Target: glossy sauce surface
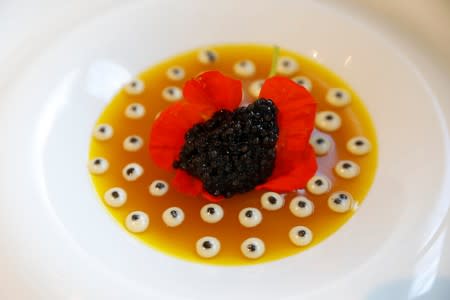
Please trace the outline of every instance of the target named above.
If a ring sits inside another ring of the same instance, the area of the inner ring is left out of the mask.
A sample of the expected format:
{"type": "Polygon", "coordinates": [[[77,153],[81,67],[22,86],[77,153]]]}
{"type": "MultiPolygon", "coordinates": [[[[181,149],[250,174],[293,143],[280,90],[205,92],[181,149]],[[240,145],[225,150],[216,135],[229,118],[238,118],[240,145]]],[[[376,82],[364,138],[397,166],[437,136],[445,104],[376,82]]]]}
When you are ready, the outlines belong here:
{"type": "Polygon", "coordinates": [[[246,99],[250,101],[255,100],[248,91],[251,83],[257,80],[266,78],[270,70],[273,50],[271,46],[249,45],[222,45],[209,47],[218,54],[217,61],[210,64],[202,64],[198,58],[199,48],[169,59],[137,75],[145,83],[145,89],[141,94],[133,95],[121,90],[104,109],[96,124],[110,124],[115,132],[110,140],[102,141],[92,138],[89,158],[102,157],[109,161],[109,170],[102,175],[91,175],[93,185],[103,203],[104,192],[113,187],[121,187],[127,192],[127,202],[120,208],[104,206],[126,231],[125,220],[128,214],[133,211],[142,211],[147,213],[150,219],[148,230],[133,235],[148,245],[167,254],[191,261],[223,265],[239,265],[259,263],[275,260],[295,254],[318,244],[336,231],[355,213],[356,209],[363,201],[373,181],[376,170],[377,158],[377,149],[375,131],[369,115],[362,102],[346,83],[322,66],[295,53],[282,49],[280,54],[295,59],[300,69],[289,77],[306,76],[312,81],[312,93],[318,104],[318,111],[328,110],[336,112],[342,119],[342,126],[337,131],[327,134],[332,142],[331,149],[327,155],[318,157],[319,173],[327,176],[332,184],[331,190],[324,195],[316,196],[303,190],[286,194],[284,207],[276,211],[270,211],[263,209],[260,200],[263,192],[254,191],[225,200],[219,203],[224,209],[224,217],[220,222],[213,224],[205,223],[200,216],[200,208],[209,202],[201,198],[188,197],[171,188],[165,195],[160,197],[152,196],[149,192],[149,186],[155,180],[164,180],[170,184],[173,174],[162,170],[153,164],[148,152],[148,139],[151,126],[157,114],[173,103],[163,99],[162,91],[167,87],[172,86],[182,88],[185,81],[204,71],[211,70],[219,70],[225,74],[242,80],[246,99]],[[341,214],[331,211],[327,204],[328,197],[335,191],[347,191],[356,199],[353,209],[346,213],[341,214]],[[215,257],[206,259],[199,256],[196,251],[196,241],[205,236],[214,236],[221,242],[221,252],[215,257]],[[290,200],[299,194],[308,197],[315,205],[314,214],[305,218],[299,218],[293,215],[289,209],[290,200]],[[264,255],[258,259],[253,260],[243,257],[240,248],[242,242],[251,237],[257,237],[264,241],[266,250],[264,255]],[[297,247],[290,241],[289,232],[293,226],[307,226],[315,236],[309,246],[297,247]],[[327,90],[335,87],[346,89],[351,95],[351,104],[344,107],[334,107],[325,101],[327,90]],[[348,179],[339,178],[333,170],[338,160],[351,160],[360,166],[360,174],[356,178],[348,179]],[[367,155],[357,156],[349,153],[345,144],[354,136],[364,136],[372,143],[372,149],[367,155]],[[262,213],[262,222],[255,227],[247,228],[240,224],[238,217],[240,210],[247,207],[258,208],[262,213]],[[184,222],[178,227],[169,227],[162,221],[162,214],[168,207],[180,207],[184,212],[184,222]],[[252,60],[256,67],[255,75],[243,79],[235,73],[233,67],[235,63],[244,59],[252,60]],[[144,168],[144,173],[138,180],[131,182],[125,180],[122,175],[123,166],[133,162],[139,163],[144,168]],[[142,148],[135,152],[124,151],[123,142],[129,135],[137,135],[143,138],[144,144],[142,148]],[[135,102],[144,105],[146,113],[141,119],[128,119],[124,113],[128,105],[135,102]],[[185,72],[185,79],[178,81],[170,80],[165,72],[172,66],[181,66],[185,72]]]}

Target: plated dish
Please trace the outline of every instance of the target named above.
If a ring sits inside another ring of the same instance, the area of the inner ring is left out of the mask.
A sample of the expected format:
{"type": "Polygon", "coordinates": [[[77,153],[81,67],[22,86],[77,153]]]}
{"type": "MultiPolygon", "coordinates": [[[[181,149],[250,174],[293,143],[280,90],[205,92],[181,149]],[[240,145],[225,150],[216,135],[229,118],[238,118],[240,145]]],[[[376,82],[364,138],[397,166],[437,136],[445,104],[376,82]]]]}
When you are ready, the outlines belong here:
{"type": "Polygon", "coordinates": [[[293,255],[319,243],[339,229],[357,210],[370,188],[376,171],[377,157],[377,143],[374,127],[361,99],[344,81],[321,65],[291,51],[260,45],[216,45],[183,53],[149,68],[123,87],[105,108],[93,129],[88,166],[94,187],[105,207],[123,228],[150,246],[163,252],[183,259],[211,264],[238,265],[266,262],[293,255]]]}

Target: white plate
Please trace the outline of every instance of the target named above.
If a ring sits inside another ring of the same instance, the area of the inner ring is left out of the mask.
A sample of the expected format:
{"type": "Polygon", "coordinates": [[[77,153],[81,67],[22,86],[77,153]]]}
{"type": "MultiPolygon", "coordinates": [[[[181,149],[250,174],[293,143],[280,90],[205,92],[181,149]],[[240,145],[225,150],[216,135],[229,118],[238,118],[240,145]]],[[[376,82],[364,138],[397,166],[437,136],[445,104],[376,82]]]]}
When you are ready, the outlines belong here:
{"type": "Polygon", "coordinates": [[[51,45],[16,77],[10,79],[8,89],[0,94],[0,136],[4,144],[0,161],[0,186],[4,196],[0,202],[1,250],[0,262],[3,270],[11,270],[5,282],[18,288],[9,288],[5,299],[129,299],[133,297],[161,299],[220,299],[250,298],[273,299],[383,299],[406,286],[411,296],[420,295],[436,272],[433,262],[440,256],[443,236],[441,228],[449,206],[449,143],[448,132],[436,97],[415,67],[375,32],[332,9],[312,2],[279,0],[274,2],[232,0],[211,5],[211,1],[196,0],[180,2],[160,1],[133,3],[121,6],[82,24],[51,45]],[[221,42],[250,42],[275,43],[302,53],[326,65],[348,81],[366,103],[375,123],[379,140],[379,167],[377,177],[366,201],[354,218],[336,234],[310,251],[276,262],[249,267],[214,267],[189,263],[170,258],[143,245],[123,232],[100,205],[90,185],[86,169],[87,149],[92,125],[105,104],[119,87],[134,74],[165,57],[197,46],[221,42]]]}

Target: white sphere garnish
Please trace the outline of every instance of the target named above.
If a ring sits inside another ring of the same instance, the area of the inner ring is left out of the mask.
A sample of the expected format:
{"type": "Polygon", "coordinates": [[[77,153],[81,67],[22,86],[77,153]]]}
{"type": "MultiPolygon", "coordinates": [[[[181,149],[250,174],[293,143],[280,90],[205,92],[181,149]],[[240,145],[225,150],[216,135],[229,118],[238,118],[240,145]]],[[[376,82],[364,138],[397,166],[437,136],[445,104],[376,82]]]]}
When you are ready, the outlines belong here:
{"type": "Polygon", "coordinates": [[[291,200],[289,207],[290,210],[293,215],[300,218],[304,218],[310,216],[314,211],[314,205],[312,201],[311,201],[307,198],[303,196],[297,196],[291,200]]]}
{"type": "Polygon", "coordinates": [[[217,238],[209,236],[207,236],[199,239],[196,243],[196,250],[198,255],[204,258],[210,258],[216,256],[220,251],[221,246],[220,242],[217,238]]]}
{"type": "Polygon", "coordinates": [[[312,89],[312,83],[310,79],[308,77],[304,76],[295,76],[297,77],[293,77],[292,80],[299,85],[304,87],[306,90],[311,91],[312,89]]]}
{"type": "Polygon", "coordinates": [[[169,185],[166,181],[160,180],[155,180],[150,184],[149,189],[149,193],[153,196],[161,196],[165,195],[168,191],[169,189],[169,185]]]}
{"type": "Polygon", "coordinates": [[[104,195],[104,199],[107,204],[112,207],[120,207],[124,205],[126,203],[127,199],[127,194],[125,190],[119,187],[113,187],[106,191],[104,195]]]}
{"type": "Polygon", "coordinates": [[[293,75],[295,73],[299,70],[299,66],[296,60],[290,57],[286,56],[281,56],[278,61],[276,70],[278,74],[282,75],[287,76],[293,75]]]}
{"type": "Polygon", "coordinates": [[[145,231],[148,227],[150,221],[148,216],[145,212],[139,211],[132,211],[126,218],[125,224],[127,228],[130,232],[136,233],[140,233],[145,231]]]}
{"type": "Polygon", "coordinates": [[[265,192],[261,197],[261,204],[263,208],[270,211],[274,211],[280,209],[284,204],[284,199],[280,194],[273,192],[265,192]]]}
{"type": "Polygon", "coordinates": [[[182,90],[178,87],[174,86],[170,86],[163,89],[162,93],[162,97],[166,100],[172,102],[177,101],[182,99],[183,95],[182,90]]]}
{"type": "Polygon", "coordinates": [[[105,158],[99,157],[98,157],[91,159],[88,163],[88,168],[91,174],[100,175],[100,174],[104,174],[109,168],[109,163],[105,158]]]}
{"type": "Polygon", "coordinates": [[[141,165],[140,165],[136,163],[130,163],[125,166],[122,171],[122,174],[126,181],[135,181],[142,175],[144,171],[141,165]]]}
{"type": "Polygon", "coordinates": [[[347,192],[340,191],[332,194],[328,199],[328,204],[329,208],[335,212],[342,213],[349,211],[352,206],[353,202],[353,197],[347,192]]]}
{"type": "Polygon", "coordinates": [[[179,226],[183,222],[185,217],[184,213],[182,209],[177,207],[170,207],[164,211],[162,215],[162,219],[166,225],[170,227],[174,227],[179,226]]]}
{"type": "Polygon", "coordinates": [[[326,155],[329,151],[331,147],[331,142],[329,138],[323,134],[319,133],[315,133],[311,136],[310,141],[310,143],[312,146],[316,155],[321,156],[326,155]]]}
{"type": "Polygon", "coordinates": [[[315,175],[317,176],[314,176],[308,181],[307,186],[307,190],[312,194],[317,195],[321,195],[326,193],[330,191],[331,187],[331,184],[329,180],[326,176],[319,175],[315,175]]]}
{"type": "Polygon", "coordinates": [[[217,52],[211,49],[203,49],[199,51],[198,56],[198,60],[203,64],[211,64],[217,61],[218,57],[218,56],[217,52]]]}
{"type": "Polygon", "coordinates": [[[265,252],[265,246],[264,242],[260,239],[258,238],[253,237],[246,239],[241,245],[241,251],[244,256],[251,259],[256,259],[262,256],[265,252]]]}
{"type": "Polygon", "coordinates": [[[332,111],[322,111],[317,113],[315,119],[315,126],[321,130],[328,132],[332,132],[338,130],[341,126],[342,121],[341,120],[340,116],[336,113],[332,111]]]}
{"type": "Polygon", "coordinates": [[[251,60],[245,59],[246,60],[242,60],[235,63],[233,69],[235,74],[239,75],[238,76],[246,78],[254,75],[256,71],[256,67],[255,65],[251,60]]]}
{"type": "Polygon", "coordinates": [[[127,151],[131,152],[135,152],[141,149],[144,143],[142,138],[137,135],[131,135],[124,139],[123,144],[123,148],[127,151]]]}
{"type": "Polygon", "coordinates": [[[252,97],[257,98],[258,98],[262,87],[264,83],[264,80],[260,79],[252,82],[249,87],[249,93],[252,97]]]}
{"type": "Polygon", "coordinates": [[[130,103],[125,110],[125,116],[131,119],[139,119],[143,117],[145,115],[146,111],[145,107],[142,104],[138,103],[130,103]]]}
{"type": "Polygon", "coordinates": [[[207,204],[202,207],[200,211],[200,215],[203,221],[204,221],[208,223],[216,223],[220,221],[223,218],[224,214],[223,208],[220,205],[216,204],[207,204]]]}
{"type": "Polygon", "coordinates": [[[345,90],[340,88],[332,88],[328,90],[326,97],[326,101],[331,105],[337,107],[342,107],[347,105],[351,103],[351,97],[349,93],[345,90]]]}
{"type": "Polygon", "coordinates": [[[340,177],[342,178],[349,179],[353,178],[359,175],[360,173],[360,168],[358,164],[352,161],[348,160],[340,160],[336,165],[334,169],[336,174],[340,177]]]}
{"type": "Polygon", "coordinates": [[[313,236],[312,232],[308,227],[302,226],[294,226],[289,232],[289,237],[292,243],[297,246],[305,246],[311,243],[313,236]]]}
{"type": "Polygon", "coordinates": [[[364,155],[370,152],[372,147],[371,142],[366,138],[362,136],[358,136],[351,138],[347,143],[346,147],[349,152],[355,155],[364,155]]]}
{"type": "Polygon", "coordinates": [[[145,89],[145,85],[143,81],[139,79],[134,79],[128,83],[124,86],[124,90],[127,91],[125,92],[131,95],[137,95],[141,94],[144,90],[145,89]]]}
{"type": "Polygon", "coordinates": [[[103,141],[109,140],[113,136],[114,132],[112,127],[108,124],[99,124],[94,128],[93,132],[93,136],[96,140],[103,141]]]}
{"type": "Polygon", "coordinates": [[[254,227],[260,224],[263,218],[263,217],[260,211],[256,208],[254,208],[249,207],[241,210],[239,214],[239,220],[242,225],[247,228],[254,227]]]}
{"type": "Polygon", "coordinates": [[[170,67],[166,72],[167,77],[171,80],[175,81],[179,81],[184,79],[185,77],[185,71],[182,67],[178,66],[172,66],[174,67],[170,67]]]}

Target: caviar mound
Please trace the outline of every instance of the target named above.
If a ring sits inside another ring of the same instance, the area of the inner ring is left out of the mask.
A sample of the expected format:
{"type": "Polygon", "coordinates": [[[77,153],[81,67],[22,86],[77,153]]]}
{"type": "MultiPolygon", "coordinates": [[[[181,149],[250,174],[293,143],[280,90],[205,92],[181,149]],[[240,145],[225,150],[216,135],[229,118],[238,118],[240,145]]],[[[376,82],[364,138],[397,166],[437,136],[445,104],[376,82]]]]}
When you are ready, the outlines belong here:
{"type": "Polygon", "coordinates": [[[179,159],[174,162],[173,167],[177,169],[183,169],[191,175],[198,178],[202,181],[204,189],[213,196],[223,196],[227,198],[239,193],[244,193],[254,189],[258,185],[264,183],[272,174],[275,164],[276,152],[279,130],[277,122],[277,108],[271,100],[259,99],[246,107],[241,107],[233,111],[221,110],[215,113],[210,119],[205,122],[194,125],[185,135],[185,142],[179,155],[179,159]]]}

